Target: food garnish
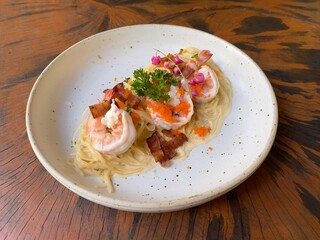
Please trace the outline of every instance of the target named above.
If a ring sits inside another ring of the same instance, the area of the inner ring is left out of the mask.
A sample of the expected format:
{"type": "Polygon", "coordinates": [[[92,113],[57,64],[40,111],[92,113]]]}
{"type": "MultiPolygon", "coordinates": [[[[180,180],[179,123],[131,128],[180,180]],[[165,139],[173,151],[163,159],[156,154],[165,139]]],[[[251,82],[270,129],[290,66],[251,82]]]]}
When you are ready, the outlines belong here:
{"type": "Polygon", "coordinates": [[[158,69],[152,72],[147,72],[143,69],[135,70],[133,74],[134,80],[131,86],[133,90],[137,93],[138,96],[142,97],[146,97],[146,96],[150,97],[153,101],[162,100],[167,101],[170,97],[168,93],[171,85],[177,86],[178,82],[175,76],[167,71],[166,70],[158,69]]]}

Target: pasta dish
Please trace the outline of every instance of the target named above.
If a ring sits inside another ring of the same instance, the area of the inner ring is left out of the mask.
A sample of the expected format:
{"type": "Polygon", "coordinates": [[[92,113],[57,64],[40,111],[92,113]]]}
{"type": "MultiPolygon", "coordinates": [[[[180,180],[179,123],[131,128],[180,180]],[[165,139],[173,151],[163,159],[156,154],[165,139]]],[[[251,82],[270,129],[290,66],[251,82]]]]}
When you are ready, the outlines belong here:
{"type": "Polygon", "coordinates": [[[156,49],[156,55],[152,57],[150,65],[134,71],[132,76],[127,78],[110,89],[103,90],[101,101],[88,107],[91,112],[85,111],[81,125],[74,136],[73,142],[75,150],[73,158],[69,161],[81,174],[99,177],[102,181],[102,187],[107,187],[110,193],[114,191],[114,186],[111,178],[122,177],[144,173],[159,164],[163,167],[170,167],[170,162],[186,159],[192,149],[199,145],[207,143],[219,134],[224,120],[231,110],[232,94],[232,88],[229,80],[216,65],[212,59],[212,53],[208,50],[201,50],[191,47],[182,49],[176,54],[164,54],[156,49]]]}

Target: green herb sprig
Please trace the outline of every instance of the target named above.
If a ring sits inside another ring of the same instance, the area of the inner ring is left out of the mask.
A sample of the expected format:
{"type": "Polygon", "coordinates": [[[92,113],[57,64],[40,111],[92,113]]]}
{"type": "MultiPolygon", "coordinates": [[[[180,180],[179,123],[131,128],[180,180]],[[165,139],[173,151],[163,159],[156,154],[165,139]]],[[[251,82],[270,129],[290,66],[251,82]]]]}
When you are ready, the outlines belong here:
{"type": "Polygon", "coordinates": [[[142,69],[138,69],[133,72],[134,79],[132,84],[132,88],[139,96],[144,97],[149,96],[152,100],[156,101],[161,99],[165,101],[169,100],[170,97],[168,93],[171,85],[176,86],[178,85],[178,82],[174,75],[165,70],[157,69],[152,72],[148,73],[142,69]]]}
{"type": "Polygon", "coordinates": [[[192,55],[191,58],[198,58],[199,56],[197,52],[196,54],[192,55]]]}

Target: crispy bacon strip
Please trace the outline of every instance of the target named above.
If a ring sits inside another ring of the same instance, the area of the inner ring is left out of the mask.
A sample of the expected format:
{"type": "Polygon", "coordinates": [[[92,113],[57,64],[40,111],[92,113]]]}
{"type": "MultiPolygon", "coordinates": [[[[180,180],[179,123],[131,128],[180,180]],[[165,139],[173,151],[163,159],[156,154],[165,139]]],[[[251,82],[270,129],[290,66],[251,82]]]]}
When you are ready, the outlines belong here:
{"type": "Polygon", "coordinates": [[[120,83],[116,85],[113,89],[113,93],[112,98],[117,98],[121,101],[124,102],[126,101],[128,97],[125,90],[123,86],[123,83],[120,83]]]}
{"type": "Polygon", "coordinates": [[[197,59],[194,59],[187,63],[182,69],[182,73],[184,77],[188,79],[199,67],[205,63],[211,58],[213,54],[208,50],[203,50],[199,52],[198,57],[197,59]]]}
{"type": "Polygon", "coordinates": [[[166,166],[168,165],[168,161],[171,159],[176,156],[176,148],[180,147],[184,142],[188,140],[186,135],[182,133],[175,134],[171,131],[167,130],[163,130],[162,133],[171,139],[168,142],[159,132],[155,131],[147,140],[147,144],[151,153],[154,157],[156,162],[160,162],[161,166],[165,167],[166,166]]]}
{"type": "Polygon", "coordinates": [[[141,101],[138,97],[134,95],[130,95],[129,100],[128,98],[128,103],[132,108],[137,109],[141,102],[141,101]]]}
{"type": "Polygon", "coordinates": [[[108,89],[104,90],[105,96],[104,100],[105,99],[109,100],[117,98],[118,99],[122,102],[126,104],[135,109],[137,109],[141,101],[137,96],[133,95],[131,91],[129,90],[125,90],[123,86],[123,83],[119,83],[112,89],[108,89]]]}
{"type": "Polygon", "coordinates": [[[160,135],[160,142],[161,148],[165,155],[169,159],[171,159],[176,156],[176,153],[175,148],[160,135]]]}
{"type": "Polygon", "coordinates": [[[195,63],[191,62],[190,61],[188,65],[187,63],[183,69],[182,68],[182,73],[184,77],[188,79],[191,74],[195,72],[196,68],[196,67],[195,63]]]}
{"type": "Polygon", "coordinates": [[[170,138],[176,137],[175,136],[175,134],[170,130],[163,129],[162,132],[164,135],[170,138]]]}
{"type": "Polygon", "coordinates": [[[113,90],[114,89],[106,89],[103,91],[104,95],[103,100],[111,101],[112,100],[113,90]]]}
{"type": "Polygon", "coordinates": [[[160,135],[156,130],[147,140],[148,148],[149,146],[150,151],[154,157],[156,162],[160,162],[160,163],[162,166],[166,164],[166,163],[169,159],[168,158],[163,151],[162,147],[161,149],[160,135]]]}
{"type": "Polygon", "coordinates": [[[103,91],[105,95],[104,96],[103,100],[99,103],[89,106],[90,111],[94,119],[95,118],[96,118],[104,116],[109,109],[110,109],[112,100],[113,99],[117,98],[117,99],[133,108],[137,109],[141,101],[138,97],[132,94],[130,90],[125,90],[123,86],[123,83],[118,83],[114,88],[110,89],[106,89],[103,91]]]}
{"type": "Polygon", "coordinates": [[[95,118],[96,118],[104,116],[109,109],[110,109],[111,105],[110,101],[102,101],[102,102],[92,105],[89,106],[90,111],[94,119],[95,118]]]}
{"type": "Polygon", "coordinates": [[[175,149],[183,145],[184,142],[188,141],[188,139],[186,135],[182,133],[173,133],[172,131],[163,129],[165,130],[162,130],[162,133],[166,136],[170,138],[171,138],[168,143],[174,149],[175,149]]]}

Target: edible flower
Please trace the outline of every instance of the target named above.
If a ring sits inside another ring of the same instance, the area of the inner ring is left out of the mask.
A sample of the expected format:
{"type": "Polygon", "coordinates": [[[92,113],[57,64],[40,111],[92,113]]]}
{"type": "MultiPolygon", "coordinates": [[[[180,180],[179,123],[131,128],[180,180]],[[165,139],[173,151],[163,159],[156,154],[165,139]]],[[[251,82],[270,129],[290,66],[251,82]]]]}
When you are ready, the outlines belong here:
{"type": "Polygon", "coordinates": [[[175,57],[173,61],[174,63],[178,65],[179,64],[183,63],[183,60],[180,59],[178,55],[175,55],[175,57]]]}
{"type": "Polygon", "coordinates": [[[170,63],[167,61],[165,61],[164,64],[164,68],[169,68],[170,67],[170,63]]]}
{"type": "Polygon", "coordinates": [[[159,56],[153,56],[151,60],[153,65],[159,65],[161,62],[161,57],[159,56]]]}
{"type": "Polygon", "coordinates": [[[173,72],[176,76],[177,75],[181,73],[180,72],[178,68],[176,67],[174,67],[173,72]]]}
{"type": "Polygon", "coordinates": [[[187,82],[191,85],[200,84],[204,84],[205,82],[205,78],[203,73],[198,73],[196,74],[195,74],[194,78],[191,79],[187,82]]]}
{"type": "Polygon", "coordinates": [[[198,91],[196,89],[193,89],[191,90],[192,96],[198,96],[198,91]]]}

